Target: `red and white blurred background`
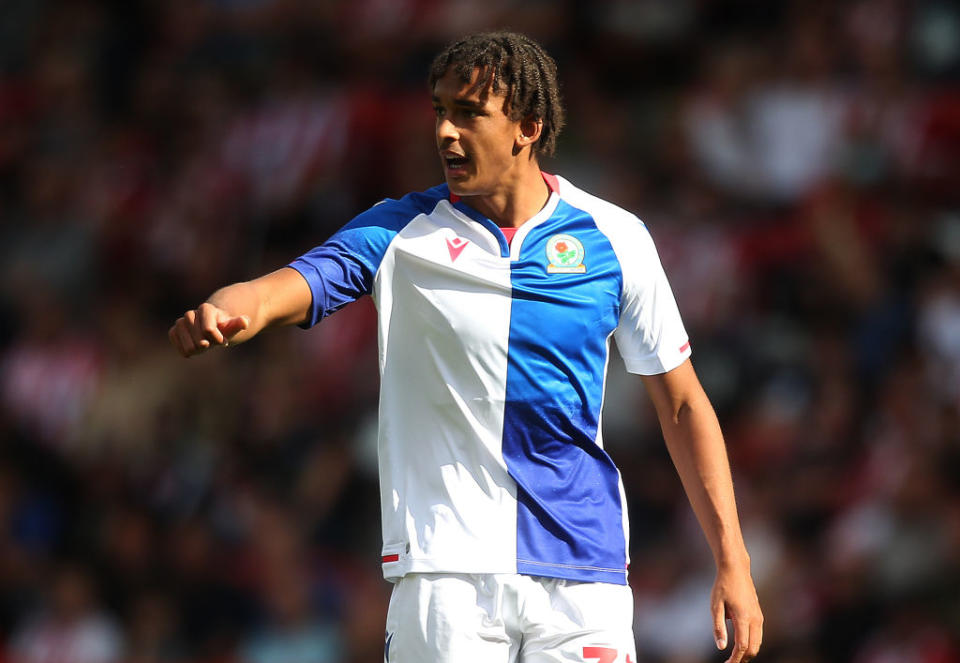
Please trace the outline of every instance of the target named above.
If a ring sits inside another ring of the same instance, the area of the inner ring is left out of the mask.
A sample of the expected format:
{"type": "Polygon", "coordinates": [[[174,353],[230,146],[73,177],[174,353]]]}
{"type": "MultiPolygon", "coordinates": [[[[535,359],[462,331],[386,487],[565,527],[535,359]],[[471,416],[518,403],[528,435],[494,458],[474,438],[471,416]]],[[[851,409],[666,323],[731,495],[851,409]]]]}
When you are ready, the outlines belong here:
{"type": "MultiPolygon", "coordinates": [[[[322,240],[366,205],[440,182],[425,75],[432,54],[448,40],[471,30],[509,26],[541,39],[559,62],[570,122],[549,169],[639,214],[656,239],[693,339],[695,365],[723,420],[766,623],[762,660],[785,663],[948,663],[960,657],[960,10],[942,1],[580,0],[352,0],[5,0],[0,6],[0,661],[22,663],[170,662],[341,663],[380,661],[388,585],[380,577],[375,431],[377,379],[373,305],[365,299],[310,330],[276,330],[244,346],[184,361],[167,346],[166,330],[176,317],[221,285],[275,269],[322,240]]],[[[604,421],[609,450],[623,471],[633,524],[631,579],[637,598],[636,630],[641,661],[675,663],[715,660],[707,601],[713,564],[672,470],[640,386],[613,362],[604,421]]]]}

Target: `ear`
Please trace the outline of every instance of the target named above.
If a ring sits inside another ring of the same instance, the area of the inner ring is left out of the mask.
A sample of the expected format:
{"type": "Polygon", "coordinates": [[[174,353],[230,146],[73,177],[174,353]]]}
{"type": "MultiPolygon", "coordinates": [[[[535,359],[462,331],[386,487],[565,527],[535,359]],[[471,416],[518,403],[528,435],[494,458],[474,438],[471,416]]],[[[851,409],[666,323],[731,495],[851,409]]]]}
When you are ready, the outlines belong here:
{"type": "Polygon", "coordinates": [[[529,116],[518,122],[517,132],[515,140],[515,152],[520,152],[525,147],[534,145],[539,139],[542,133],[543,127],[543,123],[542,119],[529,116]]]}

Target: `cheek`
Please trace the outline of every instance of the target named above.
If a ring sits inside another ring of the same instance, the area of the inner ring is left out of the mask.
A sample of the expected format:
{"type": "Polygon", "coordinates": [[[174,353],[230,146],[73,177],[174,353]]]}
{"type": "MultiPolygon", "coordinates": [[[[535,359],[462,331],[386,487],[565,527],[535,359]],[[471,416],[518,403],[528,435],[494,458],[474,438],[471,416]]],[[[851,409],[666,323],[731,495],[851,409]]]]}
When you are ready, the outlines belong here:
{"type": "Polygon", "coordinates": [[[512,136],[506,136],[502,135],[491,136],[484,142],[483,149],[485,160],[497,164],[499,167],[509,163],[513,157],[513,150],[514,144],[512,136]]]}

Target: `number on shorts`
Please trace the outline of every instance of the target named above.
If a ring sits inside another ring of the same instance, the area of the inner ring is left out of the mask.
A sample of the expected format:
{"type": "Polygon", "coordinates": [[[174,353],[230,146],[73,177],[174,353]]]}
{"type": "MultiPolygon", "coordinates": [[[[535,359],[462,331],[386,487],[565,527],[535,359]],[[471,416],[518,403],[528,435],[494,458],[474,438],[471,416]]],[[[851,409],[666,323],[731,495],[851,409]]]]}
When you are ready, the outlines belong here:
{"type": "Polygon", "coordinates": [[[606,647],[597,647],[583,647],[583,657],[586,659],[597,659],[597,663],[613,663],[617,657],[618,653],[617,650],[606,647]]]}

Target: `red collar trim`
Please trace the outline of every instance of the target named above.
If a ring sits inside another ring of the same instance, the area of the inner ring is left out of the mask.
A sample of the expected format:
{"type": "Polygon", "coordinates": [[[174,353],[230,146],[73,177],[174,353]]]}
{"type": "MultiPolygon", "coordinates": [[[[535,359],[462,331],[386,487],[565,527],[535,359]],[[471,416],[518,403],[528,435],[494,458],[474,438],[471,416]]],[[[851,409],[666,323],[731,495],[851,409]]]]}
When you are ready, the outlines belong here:
{"type": "Polygon", "coordinates": [[[551,174],[541,171],[541,174],[548,187],[552,193],[559,193],[559,184],[558,179],[556,175],[551,174]]]}
{"type": "MultiPolygon", "coordinates": [[[[559,193],[559,184],[557,176],[541,171],[542,176],[549,189],[553,193],[559,193]]],[[[451,192],[449,197],[450,203],[456,203],[460,201],[461,197],[451,192]]]]}

